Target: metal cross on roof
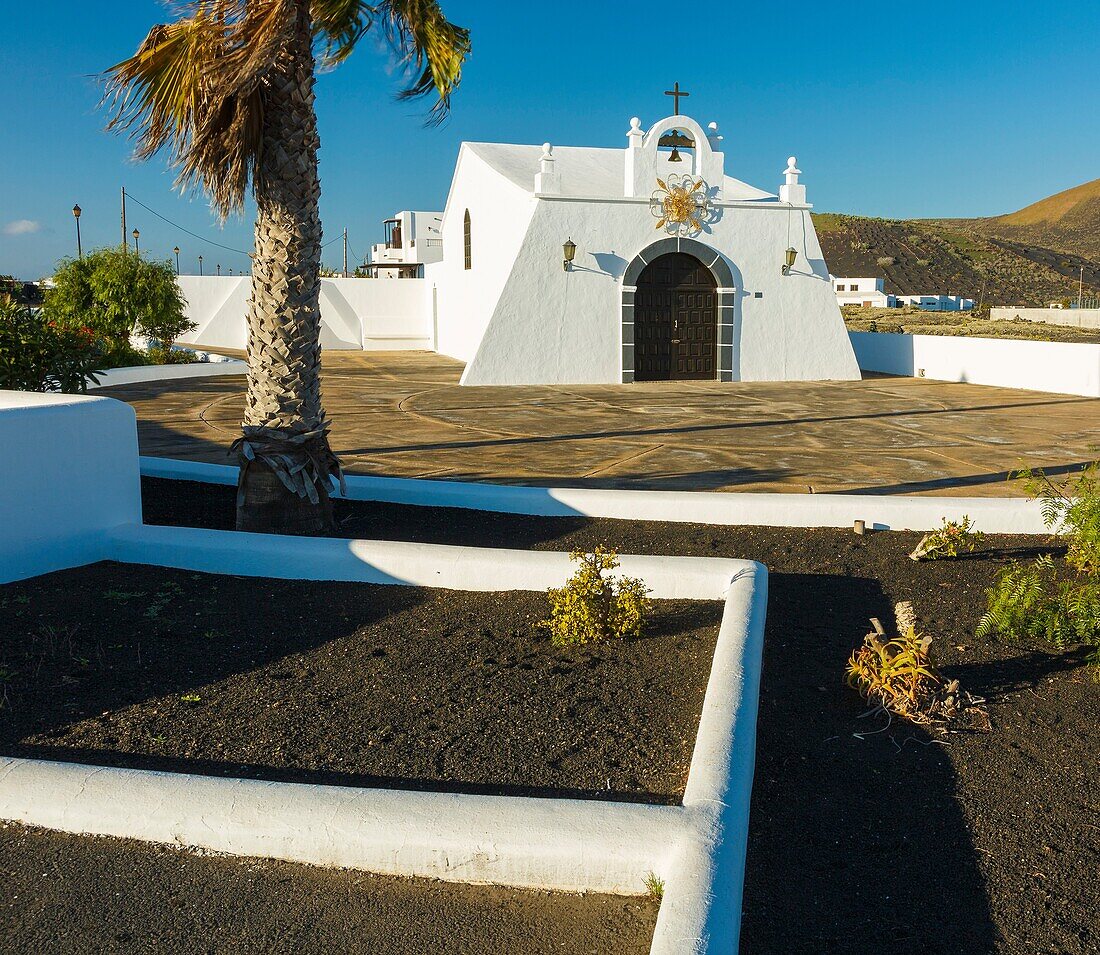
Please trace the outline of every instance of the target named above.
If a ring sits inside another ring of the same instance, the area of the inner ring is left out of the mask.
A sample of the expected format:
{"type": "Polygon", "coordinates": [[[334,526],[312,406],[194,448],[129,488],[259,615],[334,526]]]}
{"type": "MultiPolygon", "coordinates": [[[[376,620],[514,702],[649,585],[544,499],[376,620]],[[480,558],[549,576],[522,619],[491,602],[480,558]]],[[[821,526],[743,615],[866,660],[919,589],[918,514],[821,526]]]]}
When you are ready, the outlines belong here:
{"type": "Polygon", "coordinates": [[[682,97],[686,97],[690,96],[690,93],[681,91],[677,80],[674,86],[673,90],[665,91],[664,95],[668,95],[674,97],[674,115],[680,115],[679,104],[679,99],[682,97]]]}

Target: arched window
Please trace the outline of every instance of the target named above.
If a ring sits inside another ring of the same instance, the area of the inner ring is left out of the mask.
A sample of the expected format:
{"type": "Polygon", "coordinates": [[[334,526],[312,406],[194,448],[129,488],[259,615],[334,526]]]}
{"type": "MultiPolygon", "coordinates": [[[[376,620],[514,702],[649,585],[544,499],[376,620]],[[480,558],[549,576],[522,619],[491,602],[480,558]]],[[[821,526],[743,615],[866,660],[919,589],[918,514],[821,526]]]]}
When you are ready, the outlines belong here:
{"type": "Polygon", "coordinates": [[[472,267],[471,221],[469,209],[466,209],[464,216],[464,269],[469,271],[472,267]]]}

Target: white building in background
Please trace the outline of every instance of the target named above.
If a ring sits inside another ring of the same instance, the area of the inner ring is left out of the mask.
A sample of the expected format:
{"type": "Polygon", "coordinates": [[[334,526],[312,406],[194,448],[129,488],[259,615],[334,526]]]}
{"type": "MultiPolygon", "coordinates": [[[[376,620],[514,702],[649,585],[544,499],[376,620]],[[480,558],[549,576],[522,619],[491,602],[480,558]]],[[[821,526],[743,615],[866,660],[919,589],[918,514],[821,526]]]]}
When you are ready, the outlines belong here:
{"type": "Polygon", "coordinates": [[[915,306],[928,311],[962,311],[974,309],[974,300],[963,296],[946,294],[933,294],[931,295],[894,295],[896,307],[907,305],[915,306]]]}
{"type": "Polygon", "coordinates": [[[938,294],[905,295],[885,293],[883,278],[856,278],[831,276],[832,285],[839,305],[851,305],[881,308],[892,308],[910,305],[931,311],[958,311],[969,310],[974,307],[974,300],[963,296],[938,294]]]}
{"type": "Polygon", "coordinates": [[[884,308],[895,307],[894,296],[884,292],[884,278],[841,278],[830,276],[832,284],[839,305],[853,305],[884,308]]]}
{"type": "Polygon", "coordinates": [[[367,270],[370,276],[376,278],[423,278],[425,265],[441,261],[443,252],[441,234],[442,212],[401,211],[383,223],[385,234],[384,242],[372,245],[367,270]]]}

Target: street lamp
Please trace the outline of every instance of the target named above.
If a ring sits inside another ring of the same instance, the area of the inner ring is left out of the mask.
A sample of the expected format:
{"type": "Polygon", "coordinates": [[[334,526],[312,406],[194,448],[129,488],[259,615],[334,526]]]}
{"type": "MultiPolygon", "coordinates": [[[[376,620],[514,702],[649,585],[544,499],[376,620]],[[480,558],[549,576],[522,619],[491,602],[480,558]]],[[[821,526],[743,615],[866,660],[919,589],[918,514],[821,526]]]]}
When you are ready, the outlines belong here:
{"type": "Polygon", "coordinates": [[[202,276],[203,274],[203,256],[200,254],[198,257],[199,275],[202,276]]]}
{"type": "Polygon", "coordinates": [[[175,255],[176,265],[176,271],[177,277],[180,273],[179,261],[180,249],[178,245],[174,247],[173,251],[175,255]]]}
{"type": "Polygon", "coordinates": [[[131,233],[133,237],[135,244],[135,253],[140,255],[139,243],[140,231],[135,227],[131,233]]]}
{"type": "Polygon", "coordinates": [[[216,266],[217,274],[219,277],[221,274],[221,267],[219,262],[216,266]]]}
{"type": "Polygon", "coordinates": [[[80,229],[80,224],[81,208],[77,203],[72,210],[75,219],[76,227],[76,235],[78,251],[78,259],[82,259],[82,253],[80,229]]]}

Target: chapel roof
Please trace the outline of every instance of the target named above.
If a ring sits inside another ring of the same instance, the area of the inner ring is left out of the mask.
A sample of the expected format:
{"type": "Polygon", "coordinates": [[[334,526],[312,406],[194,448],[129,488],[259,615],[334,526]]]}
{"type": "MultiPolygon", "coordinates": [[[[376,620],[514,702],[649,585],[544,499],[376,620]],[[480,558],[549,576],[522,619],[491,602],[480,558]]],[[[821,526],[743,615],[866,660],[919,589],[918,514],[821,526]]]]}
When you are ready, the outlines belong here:
{"type": "MultiPolygon", "coordinates": [[[[555,146],[553,153],[561,183],[561,194],[568,196],[601,197],[618,197],[623,195],[625,152],[622,148],[555,146]]],[[[532,189],[543,151],[543,146],[468,142],[463,144],[496,171],[527,192],[532,189]]],[[[776,196],[729,176],[724,176],[721,199],[727,201],[772,199],[776,196]]]]}

